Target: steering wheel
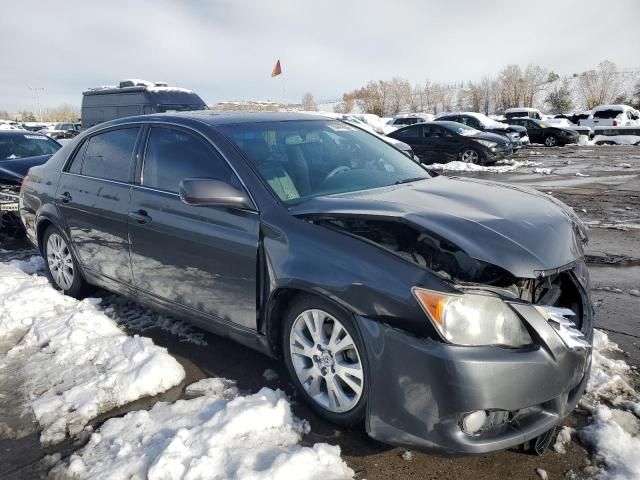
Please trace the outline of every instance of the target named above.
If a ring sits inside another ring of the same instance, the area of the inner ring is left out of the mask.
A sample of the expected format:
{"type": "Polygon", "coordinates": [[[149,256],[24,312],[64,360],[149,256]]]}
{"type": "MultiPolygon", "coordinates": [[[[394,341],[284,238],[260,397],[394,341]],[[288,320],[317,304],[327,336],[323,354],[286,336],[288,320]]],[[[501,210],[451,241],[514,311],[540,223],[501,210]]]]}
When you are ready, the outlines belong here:
{"type": "Polygon", "coordinates": [[[342,165],[335,168],[327,175],[323,181],[323,183],[335,176],[341,173],[343,173],[351,170],[351,168],[347,166],[342,165]]]}

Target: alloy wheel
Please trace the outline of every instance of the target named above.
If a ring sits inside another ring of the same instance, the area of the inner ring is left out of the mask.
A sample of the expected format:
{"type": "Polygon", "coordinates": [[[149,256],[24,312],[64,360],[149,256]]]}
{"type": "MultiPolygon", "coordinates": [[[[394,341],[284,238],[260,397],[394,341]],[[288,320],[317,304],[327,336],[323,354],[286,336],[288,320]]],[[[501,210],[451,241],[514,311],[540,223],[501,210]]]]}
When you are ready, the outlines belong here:
{"type": "Polygon", "coordinates": [[[364,374],[360,354],[353,339],[344,326],[335,317],[324,311],[317,309],[312,309],[301,312],[293,323],[289,336],[291,360],[298,379],[305,390],[318,405],[332,413],[344,413],[354,408],[362,396],[364,384],[364,374]]]}
{"type": "Polygon", "coordinates": [[[478,152],[472,149],[464,150],[461,156],[461,160],[466,163],[470,163],[477,164],[479,161],[479,156],[478,152]]]}
{"type": "Polygon", "coordinates": [[[69,290],[73,284],[74,276],[74,266],[70,251],[64,239],[58,233],[52,233],[47,240],[47,246],[46,250],[48,267],[54,281],[63,290],[69,290]]]}
{"type": "Polygon", "coordinates": [[[548,147],[553,147],[556,145],[557,141],[555,137],[553,136],[549,136],[545,138],[545,145],[548,147]]]}

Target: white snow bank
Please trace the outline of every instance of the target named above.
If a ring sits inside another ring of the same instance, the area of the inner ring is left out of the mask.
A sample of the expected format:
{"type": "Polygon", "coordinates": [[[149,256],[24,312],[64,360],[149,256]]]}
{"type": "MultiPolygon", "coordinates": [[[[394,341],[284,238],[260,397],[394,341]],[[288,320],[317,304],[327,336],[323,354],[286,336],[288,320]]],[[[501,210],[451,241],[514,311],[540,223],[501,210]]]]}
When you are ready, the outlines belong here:
{"type": "Polygon", "coordinates": [[[30,272],[40,269],[42,263],[35,261],[14,261],[13,264],[0,264],[0,340],[15,339],[15,344],[5,345],[6,355],[0,357],[0,385],[4,384],[3,376],[18,374],[22,381],[21,391],[14,394],[24,396],[25,408],[30,408],[42,429],[41,442],[47,444],[61,442],[67,434],[75,435],[81,432],[90,420],[107,411],[146,396],[155,395],[179,384],[185,376],[183,368],[165,349],[157,346],[148,338],[127,335],[118,328],[116,324],[97,308],[98,299],[79,301],[63,295],[51,287],[45,277],[29,276],[20,267],[30,272]]]}
{"type": "Polygon", "coordinates": [[[614,144],[621,145],[636,145],[640,144],[640,136],[634,135],[614,135],[610,136],[606,135],[595,135],[591,141],[591,144],[607,143],[610,142],[614,144]]]}
{"type": "Polygon", "coordinates": [[[341,460],[339,447],[316,443],[312,448],[298,445],[302,434],[308,431],[308,424],[293,418],[289,405],[282,392],[264,388],[255,394],[247,396],[237,396],[237,390],[228,380],[208,379],[187,387],[193,392],[200,392],[202,396],[188,400],[180,400],[172,404],[158,403],[151,410],[132,412],[123,417],[108,420],[92,435],[88,444],[66,462],[55,467],[51,473],[57,478],[98,479],[114,480],[135,478],[162,479],[245,479],[250,480],[302,479],[320,480],[353,478],[354,472],[341,460]]]}
{"type": "Polygon", "coordinates": [[[432,164],[427,166],[427,168],[439,171],[452,172],[456,171],[461,172],[479,172],[502,173],[510,172],[522,167],[528,167],[540,165],[540,163],[524,160],[520,161],[514,160],[505,160],[503,161],[498,161],[495,165],[487,166],[473,164],[460,161],[454,161],[444,164],[432,164]]]}
{"type": "Polygon", "coordinates": [[[593,421],[579,432],[582,442],[594,448],[594,456],[598,463],[604,464],[606,468],[598,478],[602,480],[621,480],[640,479],[640,420],[640,396],[630,384],[631,367],[622,360],[615,360],[603,355],[607,351],[619,351],[617,344],[611,342],[606,334],[595,329],[593,346],[592,371],[587,387],[587,392],[580,401],[580,406],[593,414],[593,421]]]}

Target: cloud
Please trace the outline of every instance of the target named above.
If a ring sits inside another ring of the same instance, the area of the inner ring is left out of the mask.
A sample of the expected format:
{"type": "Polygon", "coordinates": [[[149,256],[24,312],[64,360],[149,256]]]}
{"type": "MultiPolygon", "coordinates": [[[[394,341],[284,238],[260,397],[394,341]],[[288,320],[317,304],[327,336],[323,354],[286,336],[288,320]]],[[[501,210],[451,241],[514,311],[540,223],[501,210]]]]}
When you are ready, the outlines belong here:
{"type": "Polygon", "coordinates": [[[35,0],[27,2],[5,2],[0,20],[0,109],[33,108],[34,103],[27,86],[44,87],[43,104],[52,106],[64,102],[80,105],[82,89],[134,77],[166,82],[195,90],[208,102],[239,99],[264,99],[298,101],[307,90],[318,99],[334,98],[373,79],[401,76],[415,82],[428,78],[441,81],[473,80],[496,73],[508,63],[537,63],[564,75],[592,68],[605,57],[625,67],[636,67],[640,52],[640,30],[635,22],[640,16],[640,3],[635,0],[617,2],[614,7],[600,1],[539,1],[534,5],[529,2],[453,0],[446,2],[411,0],[393,2],[380,0],[357,1],[327,0],[320,2],[284,0],[267,1],[228,0],[201,2],[158,0],[151,2],[98,2],[67,0],[63,3],[35,0]],[[282,59],[283,79],[269,77],[276,59],[282,59]]]}

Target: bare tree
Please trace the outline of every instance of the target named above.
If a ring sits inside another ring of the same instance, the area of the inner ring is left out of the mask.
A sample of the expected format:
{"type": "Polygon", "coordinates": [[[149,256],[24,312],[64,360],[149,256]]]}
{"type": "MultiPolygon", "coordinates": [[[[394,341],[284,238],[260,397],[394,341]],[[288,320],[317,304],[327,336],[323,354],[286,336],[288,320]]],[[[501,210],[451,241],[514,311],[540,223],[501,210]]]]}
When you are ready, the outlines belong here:
{"type": "Polygon", "coordinates": [[[318,109],[317,105],[312,94],[308,92],[303,95],[301,103],[303,110],[312,111],[317,111],[318,109]]]}
{"type": "Polygon", "coordinates": [[[605,60],[599,64],[596,70],[590,70],[583,73],[579,76],[579,85],[580,93],[587,108],[590,109],[598,105],[610,103],[617,98],[621,94],[617,68],[615,63],[605,60]]]}
{"type": "Polygon", "coordinates": [[[410,83],[406,80],[395,76],[391,81],[387,82],[388,90],[388,110],[385,110],[385,113],[397,114],[410,105],[411,99],[411,88],[410,83]]]}
{"type": "Polygon", "coordinates": [[[523,106],[528,107],[533,107],[537,96],[548,78],[548,74],[546,70],[537,65],[529,64],[524,71],[522,79],[522,96],[523,106]]]}

